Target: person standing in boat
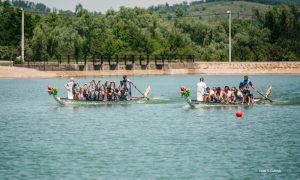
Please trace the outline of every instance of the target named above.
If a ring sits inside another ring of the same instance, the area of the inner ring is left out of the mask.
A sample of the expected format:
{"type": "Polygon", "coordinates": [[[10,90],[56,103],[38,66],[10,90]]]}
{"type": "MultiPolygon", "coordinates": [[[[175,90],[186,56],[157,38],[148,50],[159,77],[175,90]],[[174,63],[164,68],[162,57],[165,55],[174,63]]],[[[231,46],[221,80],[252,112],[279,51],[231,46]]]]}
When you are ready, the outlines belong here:
{"type": "Polygon", "coordinates": [[[75,90],[74,85],[75,85],[74,80],[75,82],[74,78],[71,77],[68,83],[63,86],[66,88],[67,92],[67,98],[70,99],[74,99],[74,95],[73,91],[75,90]]]}
{"type": "Polygon", "coordinates": [[[204,81],[204,79],[202,76],[200,79],[200,82],[197,83],[197,101],[203,101],[204,98],[202,97],[209,95],[206,93],[206,89],[207,87],[204,81]]]}
{"type": "Polygon", "coordinates": [[[135,86],[132,81],[128,79],[126,75],[124,75],[123,78],[123,80],[121,81],[124,87],[126,92],[128,92],[128,94],[131,98],[132,95],[131,90],[131,85],[134,86],[135,86]]]}
{"type": "MultiPolygon", "coordinates": [[[[253,88],[255,92],[256,91],[257,91],[256,87],[253,84],[249,79],[247,75],[245,77],[244,75],[244,80],[240,82],[239,86],[239,90],[241,91],[243,95],[243,99],[247,101],[247,102],[249,106],[251,102],[252,103],[253,98],[253,94],[251,94],[249,86],[253,88]]],[[[242,101],[242,105],[244,102],[245,101],[242,101]]]]}

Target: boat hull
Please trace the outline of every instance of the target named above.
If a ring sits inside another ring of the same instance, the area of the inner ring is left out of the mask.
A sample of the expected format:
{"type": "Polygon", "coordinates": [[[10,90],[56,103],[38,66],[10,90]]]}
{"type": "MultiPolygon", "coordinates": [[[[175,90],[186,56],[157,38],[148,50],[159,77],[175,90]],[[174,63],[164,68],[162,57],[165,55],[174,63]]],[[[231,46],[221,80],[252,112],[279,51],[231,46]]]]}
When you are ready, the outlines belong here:
{"type": "Polygon", "coordinates": [[[64,105],[104,105],[123,104],[127,104],[140,103],[144,103],[148,101],[149,101],[149,97],[148,97],[151,91],[151,89],[150,84],[145,91],[142,95],[144,96],[140,97],[132,97],[132,98],[128,100],[110,101],[103,101],[85,100],[78,100],[63,98],[58,97],[57,95],[58,93],[57,88],[56,88],[49,86],[48,87],[48,93],[53,96],[54,100],[58,102],[59,104],[64,105]]]}
{"type": "MultiPolygon", "coordinates": [[[[208,102],[199,101],[192,99],[188,98],[190,97],[185,97],[185,101],[188,103],[190,107],[194,108],[200,106],[200,107],[203,106],[238,106],[247,105],[247,103],[242,104],[240,103],[236,103],[234,104],[230,103],[226,104],[226,103],[208,102]]],[[[255,98],[253,102],[253,104],[257,104],[265,102],[266,100],[262,98],[255,98]]]]}

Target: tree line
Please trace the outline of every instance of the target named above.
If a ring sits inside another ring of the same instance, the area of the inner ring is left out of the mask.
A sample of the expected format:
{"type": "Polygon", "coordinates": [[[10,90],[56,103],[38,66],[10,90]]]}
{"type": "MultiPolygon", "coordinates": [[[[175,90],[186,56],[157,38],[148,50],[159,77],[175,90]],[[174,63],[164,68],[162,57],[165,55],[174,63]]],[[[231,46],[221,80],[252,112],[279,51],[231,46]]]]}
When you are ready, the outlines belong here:
{"type": "MultiPolygon", "coordinates": [[[[43,15],[29,12],[25,12],[25,51],[26,59],[35,60],[49,60],[68,55],[84,58],[95,55],[113,56],[119,54],[160,54],[195,55],[195,60],[216,61],[228,61],[228,18],[217,16],[207,21],[198,20],[192,17],[185,17],[183,12],[178,8],[175,16],[171,19],[147,9],[121,7],[119,11],[109,10],[104,14],[100,15],[88,11],[79,4],[76,8],[75,13],[65,13],[60,14],[53,12],[43,15]]],[[[236,61],[252,61],[285,60],[292,61],[300,59],[300,36],[299,9],[295,6],[272,7],[263,13],[256,10],[252,19],[233,19],[232,26],[232,59],[236,61]]],[[[4,1],[0,5],[0,59],[15,59],[20,54],[21,10],[4,1]]]]}
{"type": "MultiPolygon", "coordinates": [[[[243,0],[242,1],[253,2],[265,4],[276,5],[287,4],[291,4],[300,5],[300,2],[293,0],[243,0]]],[[[241,0],[205,0],[205,2],[215,2],[230,1],[241,1],[241,0]]],[[[195,1],[198,2],[202,2],[200,1],[195,1]]]]}

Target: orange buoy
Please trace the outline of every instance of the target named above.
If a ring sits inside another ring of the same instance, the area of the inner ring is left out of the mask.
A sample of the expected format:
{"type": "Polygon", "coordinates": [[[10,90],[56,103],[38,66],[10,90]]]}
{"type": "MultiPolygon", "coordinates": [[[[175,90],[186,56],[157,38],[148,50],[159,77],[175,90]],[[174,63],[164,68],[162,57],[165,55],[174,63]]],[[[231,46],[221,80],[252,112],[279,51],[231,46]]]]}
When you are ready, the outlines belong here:
{"type": "Polygon", "coordinates": [[[241,111],[237,111],[236,113],[236,117],[240,117],[238,118],[242,117],[243,113],[241,111]]]}

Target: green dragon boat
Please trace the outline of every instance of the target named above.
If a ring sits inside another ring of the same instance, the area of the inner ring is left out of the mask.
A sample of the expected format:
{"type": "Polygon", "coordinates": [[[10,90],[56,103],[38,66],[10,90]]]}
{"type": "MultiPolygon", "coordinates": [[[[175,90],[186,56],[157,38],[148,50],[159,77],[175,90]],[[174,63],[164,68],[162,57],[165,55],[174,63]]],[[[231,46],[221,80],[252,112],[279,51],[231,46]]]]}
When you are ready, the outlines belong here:
{"type": "MultiPolygon", "coordinates": [[[[199,107],[216,106],[236,106],[247,105],[247,103],[242,104],[240,103],[226,103],[210,102],[198,101],[195,99],[191,99],[190,96],[190,90],[184,87],[183,86],[183,90],[181,87],[181,92],[180,90],[181,95],[185,100],[190,107],[193,108],[199,107]]],[[[263,96],[262,98],[258,98],[254,97],[253,100],[253,104],[262,104],[270,101],[271,102],[273,101],[267,97],[272,93],[272,87],[269,87],[266,91],[262,96],[263,96]]]]}

